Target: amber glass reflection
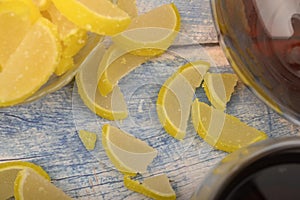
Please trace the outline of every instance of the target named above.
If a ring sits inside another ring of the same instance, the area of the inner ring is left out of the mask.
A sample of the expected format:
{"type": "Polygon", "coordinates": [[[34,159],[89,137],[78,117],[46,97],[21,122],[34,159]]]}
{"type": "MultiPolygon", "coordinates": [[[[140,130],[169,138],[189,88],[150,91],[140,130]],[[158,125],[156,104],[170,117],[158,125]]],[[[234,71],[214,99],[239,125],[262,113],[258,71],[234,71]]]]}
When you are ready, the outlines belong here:
{"type": "Polygon", "coordinates": [[[229,59],[232,63],[237,72],[258,95],[267,103],[293,121],[300,124],[300,15],[294,15],[291,20],[294,30],[294,34],[288,38],[274,38],[270,37],[263,23],[260,19],[254,0],[216,0],[211,4],[214,8],[214,14],[216,25],[220,32],[221,39],[228,54],[229,59]]]}

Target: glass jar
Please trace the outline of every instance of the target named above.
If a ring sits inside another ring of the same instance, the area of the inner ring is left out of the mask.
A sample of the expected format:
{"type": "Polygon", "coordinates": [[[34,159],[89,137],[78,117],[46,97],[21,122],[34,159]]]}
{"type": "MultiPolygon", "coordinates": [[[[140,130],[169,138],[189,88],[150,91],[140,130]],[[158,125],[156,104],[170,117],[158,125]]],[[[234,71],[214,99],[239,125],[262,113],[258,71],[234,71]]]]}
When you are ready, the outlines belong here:
{"type": "Polygon", "coordinates": [[[300,182],[300,137],[294,137],[276,138],[268,139],[264,141],[254,144],[236,151],[230,154],[221,161],[210,173],[198,189],[193,195],[192,200],[237,200],[241,199],[246,200],[269,200],[290,199],[288,200],[300,199],[300,192],[299,188],[300,182]]]}
{"type": "Polygon", "coordinates": [[[300,125],[300,15],[296,13],[300,3],[299,0],[288,1],[276,0],[271,1],[261,0],[212,0],[211,3],[216,28],[218,32],[220,44],[232,66],[243,82],[259,97],[267,104],[276,111],[296,124],[300,125]]]}

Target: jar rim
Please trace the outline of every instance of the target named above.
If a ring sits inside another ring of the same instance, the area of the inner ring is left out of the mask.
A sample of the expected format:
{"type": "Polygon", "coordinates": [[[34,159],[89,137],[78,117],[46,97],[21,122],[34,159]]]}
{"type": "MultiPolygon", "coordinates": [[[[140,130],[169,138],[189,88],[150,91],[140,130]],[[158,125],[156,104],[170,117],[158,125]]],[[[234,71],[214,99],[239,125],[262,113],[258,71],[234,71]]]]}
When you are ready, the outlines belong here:
{"type": "Polygon", "coordinates": [[[204,200],[220,199],[219,197],[223,195],[226,188],[240,173],[244,171],[250,166],[254,163],[260,161],[268,156],[284,152],[297,150],[300,154],[300,136],[286,136],[288,137],[274,138],[270,138],[266,140],[256,143],[244,148],[238,150],[228,155],[223,159],[219,163],[208,175],[200,186],[194,194],[191,199],[206,199],[204,200]]]}

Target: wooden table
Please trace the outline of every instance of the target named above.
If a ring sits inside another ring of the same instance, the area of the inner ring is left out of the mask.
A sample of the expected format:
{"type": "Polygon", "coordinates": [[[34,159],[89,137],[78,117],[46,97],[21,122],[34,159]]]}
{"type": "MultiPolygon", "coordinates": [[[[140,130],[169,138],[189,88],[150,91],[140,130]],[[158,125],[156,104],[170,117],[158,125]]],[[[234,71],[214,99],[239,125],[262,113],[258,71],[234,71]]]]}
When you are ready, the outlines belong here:
{"type": "MultiPolygon", "coordinates": [[[[111,123],[144,140],[159,151],[159,155],[149,167],[149,174],[166,173],[172,181],[171,183],[177,194],[178,199],[188,199],[207,174],[227,153],[213,149],[197,136],[190,122],[187,131],[187,137],[181,142],[169,137],[162,128],[157,119],[155,109],[155,103],[160,86],[179,66],[189,60],[206,59],[212,63],[211,71],[224,72],[233,72],[217,43],[217,39],[210,11],[209,0],[174,0],[182,17],[182,24],[181,35],[190,39],[172,47],[165,55],[150,61],[121,80],[119,85],[125,96],[130,114],[129,118],[121,122],[111,122],[96,116],[85,107],[78,95],[74,82],[36,102],[24,105],[0,109],[0,161],[20,160],[33,162],[43,167],[50,175],[54,184],[76,199],[147,199],[146,197],[128,190],[123,185],[122,176],[110,163],[101,146],[101,126],[105,123],[111,123]],[[80,128],[98,133],[98,140],[95,150],[89,152],[83,146],[78,136],[80,128]],[[175,54],[179,52],[180,56],[175,54]]],[[[236,116],[246,123],[266,132],[270,137],[279,137],[299,134],[300,128],[288,122],[270,109],[250,92],[240,81],[228,107],[228,113],[236,116]]],[[[147,0],[137,0],[141,13],[169,1],[147,0]]],[[[196,94],[202,101],[207,101],[202,89],[198,89],[196,94]]]]}

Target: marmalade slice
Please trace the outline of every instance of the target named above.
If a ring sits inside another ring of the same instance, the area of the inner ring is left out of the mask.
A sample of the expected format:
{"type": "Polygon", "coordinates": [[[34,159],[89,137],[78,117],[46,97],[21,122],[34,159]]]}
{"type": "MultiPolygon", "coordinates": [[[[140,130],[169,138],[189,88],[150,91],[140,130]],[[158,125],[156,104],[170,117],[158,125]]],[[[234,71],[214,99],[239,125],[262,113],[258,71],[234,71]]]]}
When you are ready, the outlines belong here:
{"type": "Polygon", "coordinates": [[[75,79],[77,84],[79,94],[85,105],[93,112],[103,118],[110,120],[120,120],[126,118],[128,115],[127,106],[122,93],[119,88],[120,87],[115,87],[113,91],[109,95],[105,96],[101,95],[97,88],[98,78],[97,79],[98,64],[102,58],[101,55],[104,54],[105,49],[102,45],[98,45],[91,53],[86,61],[81,68],[81,69],[77,74],[75,79]]]}
{"type": "Polygon", "coordinates": [[[18,172],[26,168],[30,168],[34,170],[34,171],[42,176],[46,179],[50,181],[50,178],[48,174],[39,166],[33,163],[24,161],[9,161],[11,162],[6,162],[0,163],[0,186],[1,190],[0,195],[0,199],[8,199],[14,196],[14,182],[17,176],[18,172]]]}
{"type": "Polygon", "coordinates": [[[149,59],[149,57],[139,56],[133,55],[122,50],[117,46],[116,45],[112,45],[106,52],[99,66],[98,72],[102,71],[102,72],[99,79],[98,86],[99,91],[101,95],[105,96],[112,92],[112,91],[117,84],[119,80],[138,67],[149,59]]]}
{"type": "Polygon", "coordinates": [[[218,109],[216,109],[202,102],[200,102],[196,99],[192,106],[192,121],[195,129],[200,137],[209,144],[213,146],[214,148],[228,152],[232,152],[238,149],[249,145],[256,142],[266,139],[268,137],[265,133],[247,125],[234,116],[229,115],[218,109]]]}
{"type": "Polygon", "coordinates": [[[63,191],[58,188],[48,180],[46,179],[35,171],[30,168],[26,168],[18,172],[18,174],[14,183],[14,189],[15,199],[18,200],[32,200],[36,199],[43,200],[55,200],[53,199],[62,200],[69,200],[73,199],[66,195],[63,191]]]}
{"type": "Polygon", "coordinates": [[[0,65],[3,68],[10,56],[17,48],[20,44],[30,29],[33,23],[37,20],[38,16],[38,10],[33,7],[29,2],[21,0],[9,1],[10,0],[1,1],[0,12],[0,65]]]}
{"type": "Polygon", "coordinates": [[[145,180],[141,183],[138,181],[133,180],[130,176],[126,175],[124,177],[124,186],[131,190],[142,194],[146,196],[154,199],[167,200],[175,200],[176,198],[176,194],[172,187],[171,188],[170,182],[168,178],[165,174],[161,174],[161,175],[152,176],[144,179],[145,180]]]}
{"type": "Polygon", "coordinates": [[[71,21],[79,27],[92,32],[97,33],[101,35],[113,35],[125,30],[130,23],[131,19],[129,15],[124,11],[119,8],[109,0],[97,0],[99,1],[91,0],[51,0],[55,5],[59,11],[71,21]]]}
{"type": "Polygon", "coordinates": [[[87,38],[87,31],[81,28],[80,28],[72,22],[70,21],[51,3],[47,9],[46,11],[48,14],[51,22],[55,24],[57,26],[60,40],[61,40],[63,48],[63,57],[71,57],[78,53],[81,48],[86,44],[87,38]]]}
{"type": "Polygon", "coordinates": [[[136,0],[119,0],[117,1],[117,5],[118,5],[120,9],[124,10],[125,12],[129,14],[129,16],[133,18],[137,16],[138,16],[138,9],[136,4],[136,0]]]}
{"type": "Polygon", "coordinates": [[[27,31],[25,36],[14,52],[10,56],[6,63],[2,65],[2,70],[0,74],[0,85],[4,86],[6,87],[0,87],[0,107],[14,105],[21,102],[36,92],[43,84],[47,82],[57,66],[61,55],[61,49],[56,30],[52,23],[42,17],[27,31]]]}
{"type": "Polygon", "coordinates": [[[168,134],[172,136],[177,139],[182,139],[185,137],[187,124],[189,119],[191,106],[194,98],[195,93],[195,89],[200,86],[204,76],[209,67],[209,63],[201,61],[195,61],[180,67],[162,86],[159,92],[157,101],[156,106],[158,117],[162,125],[168,134]]]}
{"type": "Polygon", "coordinates": [[[156,56],[161,54],[168,49],[175,39],[179,31],[180,27],[180,16],[177,7],[172,3],[170,4],[166,4],[156,8],[148,12],[133,18],[131,23],[128,28],[124,31],[114,36],[112,39],[118,46],[131,53],[136,55],[143,56],[156,56]]]}
{"type": "Polygon", "coordinates": [[[106,123],[102,128],[102,143],[107,155],[110,159],[113,164],[118,170],[124,174],[131,175],[135,175],[138,173],[143,173],[147,171],[147,167],[153,160],[157,155],[157,150],[156,150],[150,146],[145,142],[137,138],[130,134],[123,131],[116,127],[112,126],[106,123]]]}

